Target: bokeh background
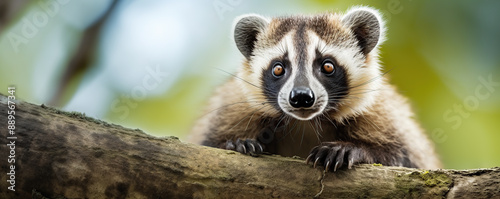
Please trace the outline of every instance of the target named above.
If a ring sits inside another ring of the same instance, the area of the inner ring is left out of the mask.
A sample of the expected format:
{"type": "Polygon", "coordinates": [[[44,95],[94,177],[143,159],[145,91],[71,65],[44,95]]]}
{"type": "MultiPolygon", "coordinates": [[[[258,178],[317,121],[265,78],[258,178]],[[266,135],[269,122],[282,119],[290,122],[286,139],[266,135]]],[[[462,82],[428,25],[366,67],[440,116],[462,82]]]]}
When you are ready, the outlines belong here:
{"type": "Polygon", "coordinates": [[[380,10],[387,21],[388,39],[381,49],[383,63],[390,79],[411,102],[418,118],[434,142],[446,168],[462,169],[500,166],[500,1],[433,0],[329,1],[314,1],[282,0],[278,1],[222,0],[197,1],[149,0],[85,0],[9,0],[0,2],[0,93],[6,93],[9,85],[15,85],[17,98],[39,104],[46,104],[70,111],[76,111],[130,128],[138,128],[157,136],[173,135],[185,139],[195,119],[200,116],[204,103],[214,88],[230,77],[218,69],[234,72],[244,58],[237,50],[231,37],[233,19],[241,14],[254,13],[270,16],[344,11],[355,5],[368,5],[380,10]]]}

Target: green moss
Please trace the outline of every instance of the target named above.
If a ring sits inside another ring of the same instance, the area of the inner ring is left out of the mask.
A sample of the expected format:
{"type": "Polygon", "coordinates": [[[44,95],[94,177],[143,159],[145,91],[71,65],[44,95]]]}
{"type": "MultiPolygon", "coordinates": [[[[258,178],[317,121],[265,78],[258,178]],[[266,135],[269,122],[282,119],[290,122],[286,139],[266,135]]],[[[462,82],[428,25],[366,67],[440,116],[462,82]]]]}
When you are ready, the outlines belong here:
{"type": "Polygon", "coordinates": [[[376,163],[371,164],[374,166],[384,166],[382,164],[376,163]]]}
{"type": "MultiPolygon", "coordinates": [[[[82,120],[84,120],[98,124],[106,126],[112,126],[112,125],[101,120],[86,116],[85,113],[82,113],[74,111],[68,112],[69,111],[64,111],[51,107],[45,106],[47,105],[42,104],[41,107],[53,113],[54,113],[67,116],[72,118],[76,118],[82,120]]],[[[117,126],[116,124],[115,126],[117,126]]]]}
{"type": "Polygon", "coordinates": [[[403,198],[407,197],[414,198],[419,198],[424,192],[423,184],[420,180],[416,179],[413,173],[409,173],[411,174],[398,174],[395,179],[396,183],[396,191],[389,195],[396,197],[397,198],[403,198]]]}
{"type": "MultiPolygon", "coordinates": [[[[166,138],[168,139],[179,140],[179,138],[175,136],[167,136],[166,138]]],[[[142,130],[141,129],[141,131],[142,131],[142,130]]]]}
{"type": "Polygon", "coordinates": [[[431,173],[427,171],[424,172],[420,174],[420,179],[424,180],[426,186],[431,187],[436,187],[434,186],[443,187],[447,187],[451,185],[452,181],[447,174],[440,172],[433,172],[431,173]]]}
{"type": "Polygon", "coordinates": [[[448,191],[451,185],[452,181],[450,177],[446,173],[439,171],[429,171],[425,170],[421,172],[416,171],[411,173],[405,174],[399,174],[395,177],[396,185],[397,190],[390,194],[391,195],[397,198],[405,197],[416,198],[422,197],[424,195],[431,195],[437,197],[444,197],[448,191]]]}

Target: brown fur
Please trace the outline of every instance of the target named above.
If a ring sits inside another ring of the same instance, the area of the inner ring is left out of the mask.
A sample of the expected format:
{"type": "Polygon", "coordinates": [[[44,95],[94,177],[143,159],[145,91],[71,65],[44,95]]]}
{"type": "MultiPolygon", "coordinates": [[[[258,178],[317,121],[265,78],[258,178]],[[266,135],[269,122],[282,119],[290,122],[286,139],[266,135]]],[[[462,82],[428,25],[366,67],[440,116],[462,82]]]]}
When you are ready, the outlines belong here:
{"type": "MultiPolygon", "coordinates": [[[[435,154],[432,145],[416,122],[412,118],[412,112],[405,99],[395,91],[394,87],[386,84],[377,96],[379,100],[363,114],[345,119],[342,123],[327,120],[306,122],[293,119],[282,119],[280,126],[285,124],[286,128],[280,127],[276,133],[274,141],[264,146],[270,153],[286,156],[292,156],[296,155],[305,158],[312,147],[316,146],[322,142],[338,140],[355,142],[372,149],[375,154],[383,159],[388,159],[393,156],[403,156],[401,149],[404,149],[416,168],[436,169],[441,167],[440,163],[435,154]],[[341,131],[348,134],[336,133],[341,131]],[[318,138],[317,133],[323,136],[318,138]]],[[[239,88],[237,79],[233,79],[218,88],[211,100],[208,110],[214,110],[200,119],[195,127],[191,142],[201,144],[208,139],[216,147],[230,140],[250,138],[255,139],[262,130],[272,124],[275,128],[277,118],[269,117],[270,107],[246,102],[245,93],[239,88]]]]}
{"type": "MultiPolygon", "coordinates": [[[[371,53],[366,55],[360,69],[346,68],[350,86],[354,88],[350,93],[340,104],[337,110],[329,110],[324,117],[319,117],[309,121],[300,121],[290,117],[283,117],[283,113],[275,108],[265,98],[262,82],[258,73],[261,68],[253,67],[247,59],[236,75],[216,90],[207,107],[206,114],[199,119],[194,128],[190,140],[195,143],[224,148],[224,144],[229,140],[244,139],[256,139],[263,131],[271,129],[274,133],[274,139],[268,143],[263,143],[266,152],[287,156],[297,155],[306,158],[312,148],[324,142],[330,142],[351,143],[363,149],[364,163],[380,163],[397,166],[408,165],[414,167],[432,169],[439,168],[440,164],[437,158],[432,145],[416,122],[412,119],[413,114],[405,98],[398,94],[395,88],[387,83],[378,70],[378,50],[376,47],[371,53]],[[371,69],[372,73],[364,75],[357,71],[371,69]],[[362,84],[374,79],[374,83],[362,84]]],[[[298,28],[299,24],[306,23],[305,28],[312,31],[329,44],[341,45],[354,48],[357,44],[352,33],[345,25],[340,22],[342,16],[337,14],[326,14],[312,17],[294,17],[278,18],[271,20],[266,30],[257,36],[258,40],[255,44],[255,49],[267,49],[277,45],[288,34],[298,28]]]]}

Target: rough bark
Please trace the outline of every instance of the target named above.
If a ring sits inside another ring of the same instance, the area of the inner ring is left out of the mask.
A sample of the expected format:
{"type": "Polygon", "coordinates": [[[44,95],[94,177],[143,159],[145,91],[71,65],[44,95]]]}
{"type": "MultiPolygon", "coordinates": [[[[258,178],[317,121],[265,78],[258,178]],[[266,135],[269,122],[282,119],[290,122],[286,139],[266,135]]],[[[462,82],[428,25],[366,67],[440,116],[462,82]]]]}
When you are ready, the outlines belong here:
{"type": "Polygon", "coordinates": [[[19,101],[16,102],[16,137],[15,143],[16,167],[16,181],[15,192],[8,190],[7,174],[10,164],[5,160],[9,154],[7,135],[7,98],[0,94],[0,135],[4,136],[0,141],[2,147],[0,153],[1,161],[0,198],[103,198],[279,198],[475,198],[500,198],[500,168],[469,170],[423,170],[375,165],[360,165],[351,170],[343,170],[332,173],[322,173],[321,168],[315,169],[305,164],[303,159],[265,155],[258,157],[245,156],[234,152],[184,143],[173,137],[156,137],[148,135],[137,129],[129,129],[87,117],[79,113],[69,113],[46,107],[19,101]]]}

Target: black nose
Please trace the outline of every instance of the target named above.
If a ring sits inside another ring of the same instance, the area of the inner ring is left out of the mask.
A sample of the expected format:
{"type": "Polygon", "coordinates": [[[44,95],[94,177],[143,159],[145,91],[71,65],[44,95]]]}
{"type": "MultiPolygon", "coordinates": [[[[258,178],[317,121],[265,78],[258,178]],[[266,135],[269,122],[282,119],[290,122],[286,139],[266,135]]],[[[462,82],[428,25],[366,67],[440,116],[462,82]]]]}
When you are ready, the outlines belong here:
{"type": "Polygon", "coordinates": [[[302,107],[306,108],[311,107],[314,103],[314,94],[310,88],[306,87],[296,87],[295,89],[294,87],[290,93],[289,99],[289,103],[295,108],[299,108],[302,107]]]}

